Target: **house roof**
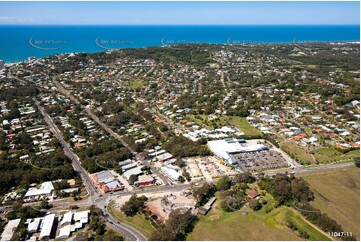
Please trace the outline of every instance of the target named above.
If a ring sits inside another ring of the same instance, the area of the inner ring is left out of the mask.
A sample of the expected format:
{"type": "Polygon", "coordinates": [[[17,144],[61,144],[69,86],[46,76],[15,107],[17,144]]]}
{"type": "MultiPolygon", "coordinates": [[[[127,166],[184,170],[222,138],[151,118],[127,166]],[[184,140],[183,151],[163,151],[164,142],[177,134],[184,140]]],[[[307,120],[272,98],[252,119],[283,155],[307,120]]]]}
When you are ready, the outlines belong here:
{"type": "Polygon", "coordinates": [[[89,213],[91,212],[88,210],[83,211],[74,213],[74,220],[82,223],[88,223],[89,213]]]}
{"type": "Polygon", "coordinates": [[[60,238],[68,238],[70,236],[71,232],[71,225],[67,225],[65,226],[61,228],[60,227],[59,233],[57,237],[60,238]]]}
{"type": "Polygon", "coordinates": [[[46,237],[50,236],[54,221],[55,217],[55,214],[50,214],[46,216],[45,216],[43,220],[43,223],[41,231],[39,238],[41,240],[45,237],[46,237]]]}
{"type": "Polygon", "coordinates": [[[95,174],[96,176],[97,181],[98,183],[102,182],[106,182],[105,183],[110,181],[114,179],[114,177],[112,173],[110,171],[106,170],[104,171],[102,171],[95,174]]]}
{"type": "Polygon", "coordinates": [[[27,192],[24,197],[36,196],[43,195],[47,195],[51,194],[51,193],[54,189],[53,185],[51,181],[47,181],[47,182],[42,183],[40,188],[29,188],[29,190],[27,192]]]}
{"type": "Polygon", "coordinates": [[[126,179],[129,180],[130,176],[133,175],[139,175],[143,173],[143,170],[142,172],[141,167],[136,167],[134,168],[133,168],[124,172],[123,174],[126,179]]]}
{"type": "Polygon", "coordinates": [[[249,197],[252,198],[254,198],[260,195],[259,192],[253,189],[249,192],[249,197]]]}
{"type": "Polygon", "coordinates": [[[61,226],[62,225],[66,223],[71,223],[73,215],[73,213],[69,211],[70,212],[65,213],[61,222],[61,226]]]}
{"type": "Polygon", "coordinates": [[[34,232],[38,231],[40,223],[43,218],[35,218],[33,221],[28,224],[28,232],[34,232]]]}
{"type": "Polygon", "coordinates": [[[10,220],[5,227],[3,233],[1,235],[1,240],[4,241],[10,241],[14,233],[15,228],[17,228],[21,220],[22,219],[13,219],[15,220],[10,220]]]}
{"type": "Polygon", "coordinates": [[[122,187],[122,185],[118,180],[114,180],[114,181],[109,182],[104,185],[110,189],[112,189],[122,187]]]}

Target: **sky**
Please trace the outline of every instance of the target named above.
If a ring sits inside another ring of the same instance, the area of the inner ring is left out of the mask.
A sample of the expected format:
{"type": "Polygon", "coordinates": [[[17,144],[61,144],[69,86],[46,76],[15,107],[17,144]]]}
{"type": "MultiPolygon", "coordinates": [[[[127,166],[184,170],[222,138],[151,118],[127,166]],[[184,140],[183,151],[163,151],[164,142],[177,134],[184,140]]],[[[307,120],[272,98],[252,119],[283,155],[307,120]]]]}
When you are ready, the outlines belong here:
{"type": "Polygon", "coordinates": [[[350,2],[343,2],[338,2],[0,2],[0,25],[22,25],[26,24],[35,25],[360,25],[360,6],[358,1],[350,2]]]}

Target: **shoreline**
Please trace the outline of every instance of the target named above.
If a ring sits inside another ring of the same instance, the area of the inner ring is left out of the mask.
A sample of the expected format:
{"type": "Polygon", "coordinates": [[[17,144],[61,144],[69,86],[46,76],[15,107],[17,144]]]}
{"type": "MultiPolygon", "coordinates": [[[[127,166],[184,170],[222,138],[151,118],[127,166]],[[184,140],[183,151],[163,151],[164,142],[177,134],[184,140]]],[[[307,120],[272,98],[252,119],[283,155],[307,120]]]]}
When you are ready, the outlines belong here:
{"type": "MultiPolygon", "coordinates": [[[[164,45],[150,45],[148,46],[134,47],[120,48],[105,50],[107,49],[96,51],[85,51],[67,52],[54,54],[50,54],[45,56],[28,56],[26,59],[11,61],[5,59],[1,59],[1,57],[0,56],[0,61],[3,61],[5,65],[11,65],[18,64],[26,62],[29,62],[29,58],[35,57],[35,59],[39,59],[46,58],[51,56],[64,55],[83,53],[91,54],[104,52],[111,51],[115,51],[127,49],[139,49],[153,47],[168,47],[164,45]]],[[[209,43],[205,42],[193,43],[189,43],[185,45],[201,45],[203,44],[216,45],[241,46],[246,45],[284,45],[291,44],[295,45],[296,44],[292,41],[288,42],[261,42],[257,43],[256,41],[254,42],[237,44],[219,43],[209,43]]],[[[296,43],[307,44],[323,43],[328,44],[361,44],[360,40],[356,41],[296,41],[296,43]]],[[[172,46],[176,46],[178,45],[174,45],[172,46]]]]}

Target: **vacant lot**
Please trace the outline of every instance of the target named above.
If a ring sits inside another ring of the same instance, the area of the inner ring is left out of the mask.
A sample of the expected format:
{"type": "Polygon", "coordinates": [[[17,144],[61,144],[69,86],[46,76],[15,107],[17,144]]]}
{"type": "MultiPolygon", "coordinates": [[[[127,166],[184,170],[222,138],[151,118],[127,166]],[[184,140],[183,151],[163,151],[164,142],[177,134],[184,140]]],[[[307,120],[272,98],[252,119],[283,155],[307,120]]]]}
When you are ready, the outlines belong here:
{"type": "Polygon", "coordinates": [[[310,164],[315,163],[315,160],[312,155],[307,153],[304,149],[304,148],[292,141],[286,141],[280,145],[281,149],[285,151],[292,157],[295,156],[293,157],[297,158],[300,164],[310,164]]]}
{"type": "Polygon", "coordinates": [[[189,121],[193,121],[194,122],[198,125],[205,128],[210,129],[210,130],[215,128],[217,127],[216,123],[217,123],[215,120],[214,125],[208,120],[208,116],[206,115],[197,115],[187,114],[186,117],[189,121]]]}
{"type": "Polygon", "coordinates": [[[130,86],[132,89],[143,88],[145,86],[145,82],[142,80],[134,80],[130,82],[130,86]]]}
{"type": "Polygon", "coordinates": [[[236,116],[223,116],[211,121],[209,120],[207,115],[192,115],[188,114],[187,117],[190,121],[194,121],[195,122],[199,125],[208,129],[211,129],[220,128],[223,126],[234,126],[240,130],[240,131],[244,132],[246,136],[251,136],[258,137],[262,135],[261,131],[254,127],[244,118],[236,116]]]}
{"type": "Polygon", "coordinates": [[[228,121],[227,119],[228,122],[236,127],[241,131],[245,133],[245,135],[250,136],[258,136],[262,135],[261,131],[251,125],[245,118],[234,116],[230,117],[227,117],[228,121]]]}
{"type": "Polygon", "coordinates": [[[309,234],[311,240],[329,240],[327,236],[324,235],[307,223],[294,209],[286,207],[282,207],[275,209],[269,213],[265,212],[268,206],[271,206],[273,202],[269,201],[268,205],[263,208],[259,211],[255,212],[246,206],[239,211],[229,213],[223,212],[219,206],[219,201],[217,201],[211,211],[205,216],[199,216],[199,220],[191,234],[187,238],[187,240],[270,240],[281,240],[285,241],[296,240],[303,240],[298,235],[298,233],[293,231],[287,227],[286,218],[290,219],[301,229],[305,231],[309,234]]]}
{"type": "Polygon", "coordinates": [[[328,147],[326,148],[322,148],[315,151],[315,155],[314,156],[318,162],[322,163],[339,162],[346,162],[351,161],[356,157],[360,157],[360,150],[355,150],[348,152],[344,154],[339,151],[338,151],[333,147],[328,147]]]}
{"type": "Polygon", "coordinates": [[[313,203],[314,206],[334,219],[342,226],[345,232],[352,232],[359,240],[360,238],[359,232],[360,226],[360,169],[355,167],[354,168],[350,168],[333,171],[329,171],[320,173],[305,174],[301,175],[311,186],[315,194],[315,200],[313,203]]]}
{"type": "Polygon", "coordinates": [[[292,155],[299,160],[300,163],[305,165],[309,164],[322,163],[343,162],[348,162],[353,161],[353,159],[360,156],[360,150],[353,150],[344,154],[338,151],[333,147],[327,147],[318,149],[314,151],[314,155],[306,151],[306,148],[300,145],[293,141],[288,141],[288,140],[280,145],[283,151],[287,151],[287,153],[292,155]]]}

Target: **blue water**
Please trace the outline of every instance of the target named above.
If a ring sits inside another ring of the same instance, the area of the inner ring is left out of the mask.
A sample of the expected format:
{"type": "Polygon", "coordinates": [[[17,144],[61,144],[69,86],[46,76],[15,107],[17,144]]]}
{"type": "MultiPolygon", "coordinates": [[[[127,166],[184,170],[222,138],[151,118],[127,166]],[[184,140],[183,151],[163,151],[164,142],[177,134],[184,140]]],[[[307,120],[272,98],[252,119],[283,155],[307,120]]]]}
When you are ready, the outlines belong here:
{"type": "Polygon", "coordinates": [[[60,53],[83,52],[97,52],[115,48],[131,48],[169,45],[187,43],[207,43],[222,44],[253,43],[290,43],[295,39],[296,42],[301,41],[309,42],[310,41],[325,42],[338,41],[360,41],[360,26],[0,26],[0,58],[7,63],[25,60],[30,56],[41,57],[60,53]]]}

